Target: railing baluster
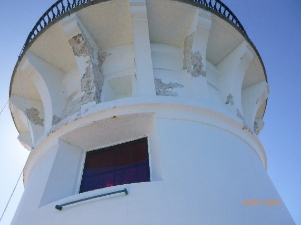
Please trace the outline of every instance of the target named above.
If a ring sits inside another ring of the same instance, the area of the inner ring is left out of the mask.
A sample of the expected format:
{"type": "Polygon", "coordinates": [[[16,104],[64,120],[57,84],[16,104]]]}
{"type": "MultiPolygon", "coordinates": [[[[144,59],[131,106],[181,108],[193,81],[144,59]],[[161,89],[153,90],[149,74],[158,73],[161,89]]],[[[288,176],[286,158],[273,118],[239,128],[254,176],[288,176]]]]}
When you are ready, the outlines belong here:
{"type": "Polygon", "coordinates": [[[70,0],[67,0],[67,10],[68,12],[71,8],[71,5],[69,1],[70,0]]]}
{"type": "Polygon", "coordinates": [[[72,8],[75,8],[76,6],[76,0],[73,0],[72,4],[72,8]]]}

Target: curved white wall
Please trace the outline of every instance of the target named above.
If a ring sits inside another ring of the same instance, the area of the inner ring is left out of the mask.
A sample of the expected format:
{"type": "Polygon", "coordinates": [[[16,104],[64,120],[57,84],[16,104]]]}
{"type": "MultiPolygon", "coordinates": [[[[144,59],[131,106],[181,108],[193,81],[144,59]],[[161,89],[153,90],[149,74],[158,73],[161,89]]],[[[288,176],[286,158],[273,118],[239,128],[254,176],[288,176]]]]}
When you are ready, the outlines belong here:
{"type": "Polygon", "coordinates": [[[276,206],[244,206],[244,200],[281,200],[268,176],[260,159],[253,146],[261,147],[259,143],[252,143],[248,136],[254,135],[242,130],[238,122],[232,121],[221,115],[197,107],[187,106],[169,100],[166,104],[137,104],[117,107],[109,112],[97,112],[88,114],[83,118],[66,126],[64,131],[54,133],[43,144],[44,156],[38,155],[38,148],[30,163],[35,167],[28,168],[26,189],[18,210],[12,224],[138,224],[255,224],[288,224],[292,223],[290,216],[283,204],[276,206]],[[78,194],[84,155],[85,151],[118,143],[140,138],[147,135],[149,142],[151,177],[151,182],[130,184],[106,188],[78,194]],[[66,203],[70,201],[123,189],[125,187],[129,192],[128,197],[121,194],[92,200],[65,207],[61,211],[55,210],[55,205],[66,203]],[[227,129],[229,125],[235,125],[233,129],[227,129]],[[109,135],[115,135],[108,143],[109,135]],[[41,158],[34,163],[35,158],[41,158]],[[99,121],[94,120],[99,117],[99,121]]]}

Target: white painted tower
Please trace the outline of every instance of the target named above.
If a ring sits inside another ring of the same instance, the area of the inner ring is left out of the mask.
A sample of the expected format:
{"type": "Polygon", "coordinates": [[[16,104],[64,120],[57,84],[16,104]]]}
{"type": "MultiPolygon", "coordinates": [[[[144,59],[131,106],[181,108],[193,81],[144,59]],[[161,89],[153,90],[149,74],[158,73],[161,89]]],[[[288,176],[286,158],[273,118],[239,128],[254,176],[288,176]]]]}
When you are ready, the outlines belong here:
{"type": "Polygon", "coordinates": [[[207,0],[195,1],[187,0],[62,0],[56,2],[39,20],[27,39],[12,76],[10,90],[10,109],[19,134],[19,140],[31,153],[24,169],[24,180],[25,190],[12,224],[31,225],[35,224],[148,225],[243,225],[288,225],[295,224],[266,172],[267,162],[265,152],[257,137],[264,124],[262,120],[269,90],[264,67],[259,54],[235,15],[221,1],[207,0]]]}

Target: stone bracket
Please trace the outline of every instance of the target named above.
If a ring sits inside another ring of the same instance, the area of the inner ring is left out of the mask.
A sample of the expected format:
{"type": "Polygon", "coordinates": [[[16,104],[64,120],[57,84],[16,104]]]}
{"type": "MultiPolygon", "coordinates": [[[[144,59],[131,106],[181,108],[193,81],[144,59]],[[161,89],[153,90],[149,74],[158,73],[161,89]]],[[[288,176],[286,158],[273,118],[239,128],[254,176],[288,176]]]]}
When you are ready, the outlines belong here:
{"type": "Polygon", "coordinates": [[[87,108],[92,104],[97,104],[101,102],[101,94],[104,82],[103,69],[102,67],[106,57],[107,53],[101,50],[96,43],[79,18],[75,13],[71,16],[66,18],[62,21],[63,28],[71,46],[76,60],[80,77],[80,82],[82,95],[81,102],[81,108],[87,108]]]}
{"type": "Polygon", "coordinates": [[[34,146],[34,145],[44,133],[44,112],[42,103],[36,100],[26,98],[25,100],[23,97],[12,95],[10,98],[10,107],[13,114],[22,122],[23,126],[25,126],[27,131],[21,132],[31,137],[31,142],[27,142],[30,140],[27,138],[25,139],[20,136],[20,137],[23,141],[27,149],[31,149],[32,148],[28,146],[34,146]]]}
{"type": "MultiPolygon", "coordinates": [[[[257,126],[258,129],[255,129],[255,126],[254,126],[256,114],[261,105],[264,104],[267,98],[268,94],[268,85],[265,80],[261,82],[253,85],[242,90],[242,102],[243,110],[246,122],[246,124],[254,130],[254,132],[258,134],[261,129],[257,126]]],[[[257,122],[257,125],[262,124],[262,122],[257,122]]]]}
{"type": "Polygon", "coordinates": [[[136,74],[135,76],[136,80],[134,84],[133,95],[136,96],[152,96],[156,95],[155,88],[155,83],[153,71],[150,42],[149,33],[147,14],[146,4],[146,0],[130,0],[130,7],[132,28],[135,59],[136,70],[136,74]]]}
{"type": "Polygon", "coordinates": [[[251,63],[253,59],[253,54],[248,48],[248,42],[244,41],[237,47],[219,63],[218,63],[217,67],[221,73],[218,83],[220,94],[222,100],[228,107],[232,112],[236,113],[237,109],[241,112],[243,112],[241,102],[241,93],[243,81],[247,70],[251,63]],[[229,98],[231,98],[231,104],[229,104],[229,98]]]}
{"type": "Polygon", "coordinates": [[[66,88],[63,84],[62,80],[64,76],[63,72],[49,64],[39,57],[32,53],[28,51],[26,54],[26,59],[27,59],[22,67],[23,71],[29,70],[32,72],[26,72],[31,76],[34,83],[40,95],[44,107],[45,117],[45,132],[50,131],[53,124],[53,115],[60,117],[62,113],[62,109],[63,109],[66,103],[66,97],[64,93],[66,88]]]}

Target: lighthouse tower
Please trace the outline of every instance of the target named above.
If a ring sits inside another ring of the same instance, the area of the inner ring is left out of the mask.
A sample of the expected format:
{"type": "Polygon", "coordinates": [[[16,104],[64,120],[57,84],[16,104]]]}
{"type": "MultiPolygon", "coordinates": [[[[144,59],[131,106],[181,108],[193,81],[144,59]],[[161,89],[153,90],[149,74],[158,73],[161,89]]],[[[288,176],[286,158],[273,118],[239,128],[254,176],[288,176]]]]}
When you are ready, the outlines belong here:
{"type": "Polygon", "coordinates": [[[263,120],[269,89],[263,63],[257,50],[239,21],[230,9],[223,3],[217,0],[59,0],[46,11],[29,34],[12,76],[10,90],[10,109],[19,134],[18,140],[31,152],[24,168],[23,179],[25,190],[13,220],[12,224],[33,225],[73,224],[106,225],[226,225],[256,224],[261,225],[290,225],[294,222],[267,174],[267,161],[264,149],[257,137],[264,124],[263,120]]]}

